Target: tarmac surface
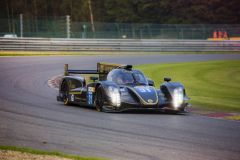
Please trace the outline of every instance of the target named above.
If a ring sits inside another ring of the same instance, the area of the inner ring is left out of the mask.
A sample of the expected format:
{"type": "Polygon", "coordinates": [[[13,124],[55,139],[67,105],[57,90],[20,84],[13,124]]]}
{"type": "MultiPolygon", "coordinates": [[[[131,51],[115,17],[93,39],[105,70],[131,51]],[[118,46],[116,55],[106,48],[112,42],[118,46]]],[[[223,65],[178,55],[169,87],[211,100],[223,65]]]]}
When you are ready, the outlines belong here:
{"type": "Polygon", "coordinates": [[[240,54],[215,54],[211,55],[205,54],[190,55],[149,55],[129,56],[125,55],[119,56],[80,56],[38,57],[1,57],[0,60],[0,129],[0,145],[9,145],[29,147],[46,150],[57,150],[62,152],[87,156],[92,156],[105,157],[118,160],[169,160],[173,159],[184,160],[230,160],[238,160],[240,156],[240,122],[214,119],[189,113],[185,115],[174,115],[161,113],[147,112],[105,113],[98,112],[93,109],[77,106],[65,106],[61,103],[56,101],[57,91],[51,88],[47,85],[47,81],[52,77],[63,73],[63,65],[67,62],[72,69],[96,69],[96,62],[107,62],[129,64],[198,61],[233,59],[240,59],[240,54]]]}

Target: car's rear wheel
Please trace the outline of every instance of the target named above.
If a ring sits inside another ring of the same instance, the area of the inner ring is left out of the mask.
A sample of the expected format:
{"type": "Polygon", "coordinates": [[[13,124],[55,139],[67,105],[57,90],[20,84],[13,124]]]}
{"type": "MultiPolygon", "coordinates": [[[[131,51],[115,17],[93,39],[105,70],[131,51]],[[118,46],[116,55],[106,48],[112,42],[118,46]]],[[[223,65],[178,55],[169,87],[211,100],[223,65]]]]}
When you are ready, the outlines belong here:
{"type": "Polygon", "coordinates": [[[64,101],[64,105],[69,105],[69,90],[68,92],[69,88],[67,81],[68,80],[63,80],[63,81],[60,88],[61,89],[60,93],[61,92],[63,103],[64,101]]]}
{"type": "Polygon", "coordinates": [[[65,105],[69,105],[70,103],[69,98],[69,94],[66,92],[63,97],[64,106],[65,105]]]}
{"type": "Polygon", "coordinates": [[[103,97],[103,92],[101,87],[98,87],[97,92],[96,90],[95,102],[95,106],[97,111],[99,112],[103,111],[104,100],[103,97]]]}

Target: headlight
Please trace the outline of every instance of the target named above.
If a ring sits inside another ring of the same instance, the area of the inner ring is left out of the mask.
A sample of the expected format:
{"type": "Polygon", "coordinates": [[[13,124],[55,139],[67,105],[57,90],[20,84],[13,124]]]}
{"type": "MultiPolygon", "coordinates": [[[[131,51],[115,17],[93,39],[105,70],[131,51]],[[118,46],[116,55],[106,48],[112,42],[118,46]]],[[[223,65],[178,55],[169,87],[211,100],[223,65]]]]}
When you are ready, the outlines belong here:
{"type": "Polygon", "coordinates": [[[183,93],[183,89],[181,88],[176,88],[175,90],[174,88],[173,97],[173,105],[175,109],[176,109],[182,105],[183,101],[183,96],[184,98],[183,93]]]}
{"type": "Polygon", "coordinates": [[[116,106],[119,107],[121,105],[120,94],[118,88],[110,86],[108,87],[110,98],[111,98],[111,102],[116,106]]]}

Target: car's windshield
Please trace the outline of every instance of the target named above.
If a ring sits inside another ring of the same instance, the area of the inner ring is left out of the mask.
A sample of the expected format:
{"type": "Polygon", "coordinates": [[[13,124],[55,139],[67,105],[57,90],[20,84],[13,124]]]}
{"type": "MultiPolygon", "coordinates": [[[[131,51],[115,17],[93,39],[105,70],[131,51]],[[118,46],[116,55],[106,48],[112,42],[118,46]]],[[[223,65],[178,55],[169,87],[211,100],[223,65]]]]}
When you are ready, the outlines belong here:
{"type": "Polygon", "coordinates": [[[135,72],[129,71],[120,70],[116,70],[111,73],[110,72],[107,79],[121,85],[128,84],[134,84],[147,85],[147,81],[143,74],[139,71],[133,71],[135,72]]]}
{"type": "Polygon", "coordinates": [[[134,73],[132,74],[135,80],[135,82],[138,82],[136,83],[147,85],[147,81],[143,74],[141,73],[134,73]]]}

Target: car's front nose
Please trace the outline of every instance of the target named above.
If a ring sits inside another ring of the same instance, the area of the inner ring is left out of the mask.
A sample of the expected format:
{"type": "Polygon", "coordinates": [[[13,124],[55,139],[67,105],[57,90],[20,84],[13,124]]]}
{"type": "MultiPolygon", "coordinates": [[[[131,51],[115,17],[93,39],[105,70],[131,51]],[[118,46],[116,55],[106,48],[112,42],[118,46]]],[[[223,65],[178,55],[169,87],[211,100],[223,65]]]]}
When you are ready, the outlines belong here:
{"type": "Polygon", "coordinates": [[[135,95],[139,100],[142,105],[156,105],[158,102],[158,96],[155,88],[150,86],[137,86],[133,87],[129,87],[128,89],[135,94],[135,95]]]}

